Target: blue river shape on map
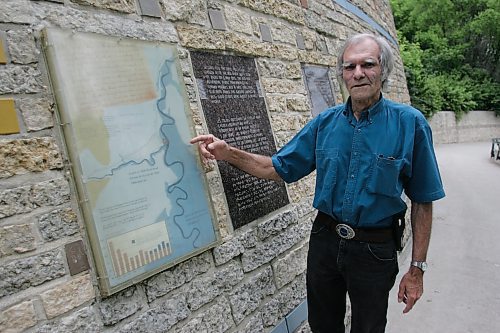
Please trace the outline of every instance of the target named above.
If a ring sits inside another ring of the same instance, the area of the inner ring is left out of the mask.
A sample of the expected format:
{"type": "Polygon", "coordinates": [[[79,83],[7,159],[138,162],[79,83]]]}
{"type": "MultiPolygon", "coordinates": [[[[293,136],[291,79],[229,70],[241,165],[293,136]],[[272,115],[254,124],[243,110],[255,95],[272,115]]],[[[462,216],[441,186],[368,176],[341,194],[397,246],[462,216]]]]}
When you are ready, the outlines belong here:
{"type": "Polygon", "coordinates": [[[187,153],[187,149],[179,149],[176,153],[176,157],[169,157],[175,154],[169,154],[170,142],[183,142],[175,125],[175,119],[169,115],[169,111],[166,110],[166,105],[165,101],[167,93],[166,88],[169,84],[173,86],[179,91],[179,86],[173,80],[169,66],[169,60],[165,60],[161,68],[158,82],[161,96],[157,101],[157,109],[162,118],[163,122],[160,128],[160,134],[164,142],[165,147],[164,162],[177,176],[177,181],[171,184],[166,184],[166,195],[177,204],[177,211],[173,205],[172,211],[172,215],[174,223],[179,229],[184,239],[188,239],[194,236],[193,247],[197,248],[196,242],[201,234],[199,228],[194,228],[189,235],[186,235],[183,229],[177,220],[184,215],[185,210],[182,202],[188,200],[189,196],[187,192],[179,186],[185,177],[185,165],[181,160],[187,160],[191,157],[187,153]],[[180,195],[174,196],[174,192],[180,192],[180,195]]]}

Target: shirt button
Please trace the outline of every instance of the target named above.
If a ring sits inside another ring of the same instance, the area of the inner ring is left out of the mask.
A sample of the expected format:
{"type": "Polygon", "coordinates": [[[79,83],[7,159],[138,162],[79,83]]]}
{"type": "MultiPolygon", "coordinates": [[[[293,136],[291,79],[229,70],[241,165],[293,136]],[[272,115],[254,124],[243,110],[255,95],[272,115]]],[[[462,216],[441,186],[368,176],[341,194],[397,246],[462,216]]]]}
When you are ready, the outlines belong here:
{"type": "Polygon", "coordinates": [[[351,178],[354,178],[355,177],[354,174],[351,174],[351,178]]]}

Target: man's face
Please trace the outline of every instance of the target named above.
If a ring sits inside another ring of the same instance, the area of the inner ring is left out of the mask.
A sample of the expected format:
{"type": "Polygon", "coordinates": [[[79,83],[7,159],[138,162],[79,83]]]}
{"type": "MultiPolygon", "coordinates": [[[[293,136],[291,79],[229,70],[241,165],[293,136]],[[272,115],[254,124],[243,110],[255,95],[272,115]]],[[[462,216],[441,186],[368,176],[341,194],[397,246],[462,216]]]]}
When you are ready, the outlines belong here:
{"type": "Polygon", "coordinates": [[[349,46],[345,51],[343,58],[343,79],[352,99],[353,103],[360,103],[364,104],[368,107],[378,101],[382,87],[381,76],[381,69],[379,61],[379,48],[376,42],[370,39],[365,39],[360,42],[349,46]]]}

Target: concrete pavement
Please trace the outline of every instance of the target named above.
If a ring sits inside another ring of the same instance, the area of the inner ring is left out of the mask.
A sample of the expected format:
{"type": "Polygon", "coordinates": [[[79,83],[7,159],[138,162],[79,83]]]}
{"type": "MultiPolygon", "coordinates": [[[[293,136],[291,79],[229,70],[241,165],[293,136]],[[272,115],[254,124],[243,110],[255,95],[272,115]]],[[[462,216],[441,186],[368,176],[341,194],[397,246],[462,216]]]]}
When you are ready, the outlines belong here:
{"type": "Polygon", "coordinates": [[[491,141],[474,143],[446,144],[436,145],[436,152],[447,197],[434,203],[434,223],[428,257],[429,269],[424,276],[424,294],[410,313],[402,315],[404,304],[397,304],[397,288],[403,274],[407,270],[411,257],[410,250],[404,261],[400,261],[400,273],[390,296],[387,333],[495,333],[500,332],[500,162],[490,158],[491,141]]]}

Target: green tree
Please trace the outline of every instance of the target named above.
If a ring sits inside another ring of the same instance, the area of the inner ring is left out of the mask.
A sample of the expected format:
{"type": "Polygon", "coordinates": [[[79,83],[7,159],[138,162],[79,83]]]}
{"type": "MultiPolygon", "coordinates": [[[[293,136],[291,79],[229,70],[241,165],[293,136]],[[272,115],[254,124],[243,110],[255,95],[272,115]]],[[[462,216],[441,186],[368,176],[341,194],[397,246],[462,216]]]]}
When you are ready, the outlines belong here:
{"type": "Polygon", "coordinates": [[[412,103],[428,117],[441,110],[453,110],[458,118],[471,109],[494,110],[500,114],[500,60],[500,1],[496,0],[391,0],[400,46],[401,54],[405,67],[412,103]]]}

